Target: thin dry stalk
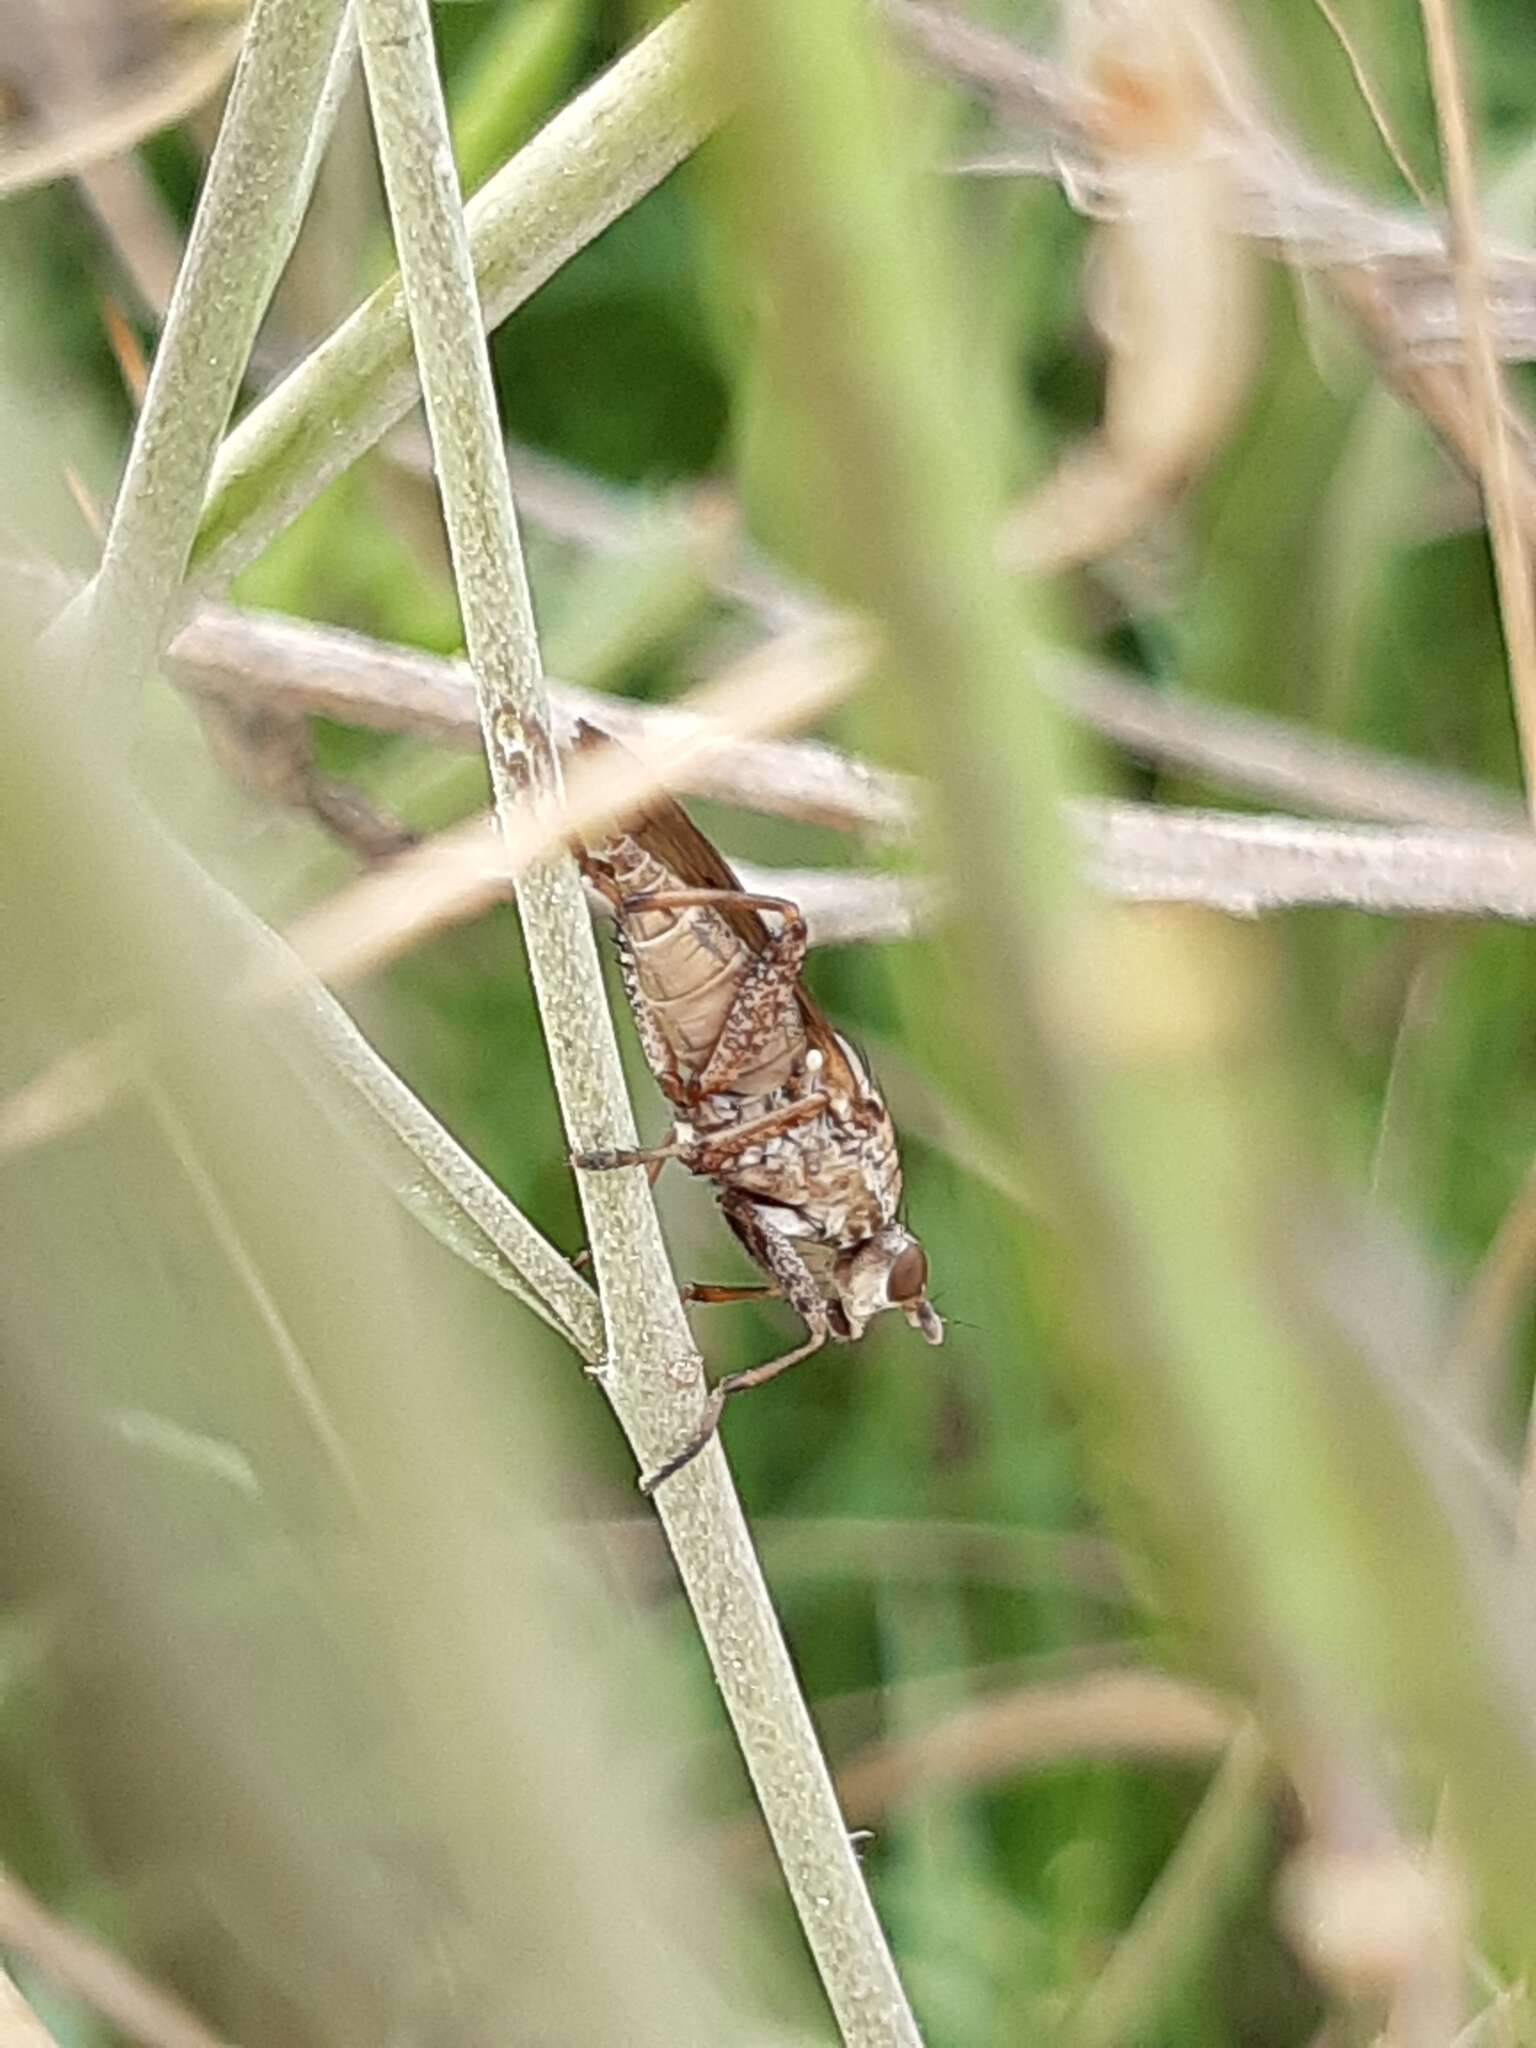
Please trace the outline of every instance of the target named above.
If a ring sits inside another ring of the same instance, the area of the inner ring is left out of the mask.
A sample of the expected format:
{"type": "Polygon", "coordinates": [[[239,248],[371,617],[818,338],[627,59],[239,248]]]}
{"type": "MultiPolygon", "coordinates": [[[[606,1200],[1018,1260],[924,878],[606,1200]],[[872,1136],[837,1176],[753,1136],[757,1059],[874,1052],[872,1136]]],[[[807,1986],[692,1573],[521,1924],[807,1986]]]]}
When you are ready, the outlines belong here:
{"type": "Polygon", "coordinates": [[[13,1955],[26,1958],[38,1971],[145,2048],[222,2048],[222,2044],[184,2004],[150,1981],[92,1937],[58,1919],[11,1876],[0,1874],[0,1944],[13,1955]]]}
{"type": "Polygon", "coordinates": [[[1451,220],[1450,244],[1470,387],[1478,416],[1479,461],[1529,807],[1536,820],[1536,597],[1520,511],[1515,450],[1507,429],[1503,386],[1488,299],[1488,266],[1484,247],[1469,119],[1449,0],[1420,0],[1451,220]]]}
{"type": "MultiPolygon", "coordinates": [[[[1519,830],[1525,820],[1520,802],[1467,776],[1403,760],[1257,713],[1207,702],[1170,686],[1151,687],[1107,666],[1070,657],[1050,666],[1043,680],[1069,714],[1142,759],[1190,771],[1219,786],[1339,817],[1459,828],[1519,830]]],[[[458,745],[479,744],[472,678],[463,663],[274,615],[210,606],[196,615],[172,645],[171,660],[184,685],[222,697],[458,745]]],[[[733,736],[693,762],[674,789],[816,824],[901,839],[914,828],[918,792],[907,779],[813,741],[772,743],[733,736]]],[[[550,690],[557,737],[565,736],[579,717],[594,721],[631,746],[678,725],[686,707],[642,704],[552,681],[550,690]]]]}
{"type": "Polygon", "coordinates": [[[1025,1686],[994,1697],[970,1701],[933,1726],[914,1735],[877,1743],[839,1768],[838,1784],[847,1811],[857,1824],[871,1824],[904,1798],[944,1786],[980,1787],[1072,1759],[1134,1757],[1198,1760],[1225,1749],[1240,1723],[1236,1708],[1215,1694],[1157,1671],[1126,1670],[1094,1673],[1080,1679],[1025,1686]]]}
{"type": "Polygon", "coordinates": [[[1362,825],[1331,825],[1272,815],[1257,817],[1208,811],[1175,811],[1131,803],[1079,800],[1068,811],[1086,857],[1086,876],[1102,891],[1123,901],[1193,903],[1245,918],[1300,907],[1354,908],[1376,915],[1427,917],[1498,917],[1526,923],[1536,921],[1536,842],[1528,834],[1437,831],[1362,825]]]}
{"type": "MultiPolygon", "coordinates": [[[[337,986],[374,972],[445,931],[478,918],[514,894],[504,846],[492,817],[481,816],[439,834],[386,869],[364,877],[304,915],[287,933],[299,959],[325,980],[337,986]]],[[[746,887],[795,902],[807,920],[811,947],[910,940],[935,922],[939,898],[934,886],[866,870],[774,870],[736,861],[734,867],[746,887]]],[[[612,912],[600,898],[591,905],[602,916],[612,912]]]]}
{"type": "MultiPolygon", "coordinates": [[[[1399,316],[1390,286],[1371,266],[1339,267],[1329,274],[1331,290],[1355,323],[1372,356],[1378,375],[1400,400],[1419,413],[1449,455],[1469,477],[1479,478],[1482,441],[1476,398],[1461,363],[1421,358],[1402,348],[1399,316]]],[[[1511,453],[1510,480],[1514,505],[1526,547],[1536,549],[1536,434],[1520,409],[1506,395],[1501,404],[1504,437],[1511,453]]]]}
{"type": "Polygon", "coordinates": [[[774,642],[690,700],[689,715],[635,753],[615,751],[572,761],[561,804],[538,815],[525,806],[497,806],[502,847],[493,853],[479,820],[445,833],[363,877],[303,919],[290,931],[290,939],[309,968],[326,981],[355,977],[392,957],[411,937],[472,915],[579,835],[633,812],[645,798],[687,782],[690,761],[711,754],[727,736],[737,739],[807,719],[858,685],[873,658],[869,636],[847,629],[803,636],[796,650],[774,642]]]}
{"type": "Polygon", "coordinates": [[[6,2048],[61,2048],[55,2036],[49,2032],[32,2007],[22,1995],[9,1973],[0,1968],[0,2039],[6,2043],[6,2048]]]}
{"type": "Polygon", "coordinates": [[[139,156],[126,153],[83,170],[77,175],[81,193],[103,231],[144,312],[158,326],[167,311],[182,257],[181,239],[158,190],[139,156]]]}
{"type": "Polygon", "coordinates": [[[1315,0],[1315,4],[1341,49],[1363,103],[1386,151],[1410,192],[1426,211],[1430,208],[1430,199],[1398,140],[1384,103],[1375,88],[1367,67],[1348,28],[1331,0],[1315,0]]]}

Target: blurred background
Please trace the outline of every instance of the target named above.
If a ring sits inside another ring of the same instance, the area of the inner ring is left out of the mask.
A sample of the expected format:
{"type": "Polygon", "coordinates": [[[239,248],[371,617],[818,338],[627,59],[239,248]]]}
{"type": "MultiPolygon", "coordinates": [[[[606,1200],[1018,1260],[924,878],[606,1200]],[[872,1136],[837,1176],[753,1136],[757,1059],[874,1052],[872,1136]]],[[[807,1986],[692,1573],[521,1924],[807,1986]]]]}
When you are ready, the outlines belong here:
{"type": "MultiPolygon", "coordinates": [[[[259,686],[209,696],[182,669],[146,689],[126,755],[50,726],[23,680],[22,625],[94,566],[242,25],[224,0],[0,0],[0,244],[5,308],[0,588],[19,710],[0,770],[0,1092],[105,1036],[138,1080],[59,1134],[0,1156],[5,1498],[0,1683],[0,1860],[24,1892],[188,2002],[218,2039],[277,2044],[831,2039],[690,1622],[609,1410],[561,1338],[430,1239],[395,1203],[277,1027],[220,1005],[235,961],[174,844],[279,928],[489,800],[474,739],[261,707],[259,686]],[[161,1018],[153,1057],[116,1034],[147,1004],[161,1018]]],[[[729,1455],[880,1912],[929,2041],[951,2048],[1036,2039],[1288,2047],[1316,2040],[1536,2040],[1515,1939],[1424,1859],[1449,1754],[1479,1726],[1449,1695],[1360,1744],[1364,1713],[1319,1763],[1317,1699],[1287,1701],[1317,1768],[1297,1774],[1242,1562],[1167,1557],[1136,1496],[1161,1484],[1157,1380],[1130,1452],[1103,1377],[1136,1364],[1084,1306],[1043,1148],[1001,1107],[1026,1033],[976,972],[1010,869],[950,866],[945,929],[869,926],[858,876],[941,869],[944,838],[697,799],[689,809],[739,864],[842,874],[808,980],[884,1081],[948,1342],[931,1352],[896,1317],[727,1411],[729,1455]],[[1456,1954],[1449,2022],[1393,2032],[1402,1982],[1442,1937],[1456,1954]]],[[[978,443],[1000,472],[1013,565],[1038,572],[1031,643],[1058,650],[1083,786],[1127,803],[1520,829],[1519,760],[1482,508],[1455,425],[1460,373],[1412,332],[1425,254],[1329,273],[1441,187],[1420,17],[1376,0],[1234,4],[1204,19],[1205,82],[1154,70],[1178,126],[1213,90],[1244,134],[1284,137],[1267,235],[1232,243],[1197,149],[1129,134],[1115,96],[1116,29],[1001,0],[969,16],[1035,61],[1036,105],[922,17],[886,21],[907,138],[942,227],[978,443]],[[1219,708],[1263,714],[1296,755],[1289,783],[1267,784],[1219,708]],[[1377,782],[1410,762],[1442,774],[1373,810],[1377,782]],[[1299,164],[1347,198],[1319,225],[1299,164]],[[1153,706],[1138,740],[1096,686],[1153,706]],[[1093,182],[1109,119],[1122,183],[1093,182]]],[[[1504,1541],[1531,1377],[1528,1307],[1536,1264],[1536,957],[1519,921],[1302,906],[1244,925],[1197,907],[1151,911],[1195,976],[1258,1014],[1234,1086],[1267,1105],[1244,1170],[1323,1252],[1331,1319],[1388,1387],[1426,1495],[1413,1528],[1371,1527],[1340,1572],[1406,1630],[1465,1504],[1504,1541]]],[[[557,273],[494,334],[494,364],[550,676],[647,706],[675,700],[848,578],[795,492],[802,450],[754,347],[774,279],[752,270],[710,145],[557,273]]],[[[346,1001],[389,1064],[564,1252],[583,1237],[514,914],[506,903],[400,939],[346,1001]]],[[[300,515],[230,592],[232,603],[446,657],[462,640],[422,425],[414,415],[300,515]]],[[[607,0],[464,0],[433,9],[462,180],[472,190],[642,30],[607,0]]],[[[254,403],[393,267],[365,108],[354,86],[243,388],[254,403]]],[[[1482,0],[1459,17],[1491,235],[1515,245],[1533,234],[1536,48],[1522,7],[1482,0]]],[[[887,679],[824,719],[819,737],[905,777],[934,770],[942,678],[925,706],[887,679]]],[[[53,2039],[85,2048],[125,2038],[26,1921],[20,1894],[0,1914],[0,1951],[53,2039]]],[[[1459,1639],[1524,1659],[1524,1623],[1476,1573],[1397,1666],[1408,1688],[1459,1639]]],[[[658,1196],[681,1279],[744,1277],[708,1188],[673,1171],[658,1196]]],[[[794,1340],[785,1311],[740,1306],[694,1319],[712,1375],[754,1364],[794,1340]]],[[[1102,981],[1139,1027],[1179,996],[1136,984],[1134,961],[1102,981]]],[[[660,1101],[620,1020],[642,1132],[664,1130],[660,1101]]],[[[1532,1737],[1524,1675],[1509,1678],[1508,1725],[1532,1737]]],[[[138,2039],[183,2040],[165,2012],[140,2015],[138,2039]]],[[[1175,1116],[1159,1155],[1179,1183],[1175,1116]]]]}

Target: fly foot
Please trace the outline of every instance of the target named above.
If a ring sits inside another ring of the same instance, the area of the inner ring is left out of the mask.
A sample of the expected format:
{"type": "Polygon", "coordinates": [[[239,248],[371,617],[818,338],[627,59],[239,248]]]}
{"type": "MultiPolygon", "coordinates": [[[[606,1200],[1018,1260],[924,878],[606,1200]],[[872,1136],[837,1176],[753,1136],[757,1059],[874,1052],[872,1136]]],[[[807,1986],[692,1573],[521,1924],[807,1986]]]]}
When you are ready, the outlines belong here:
{"type": "Polygon", "coordinates": [[[709,1393],[698,1429],[683,1447],[650,1473],[643,1474],[638,1482],[640,1492],[649,1499],[661,1484],[674,1476],[697,1457],[716,1435],[728,1388],[722,1383],[709,1393]]]}
{"type": "Polygon", "coordinates": [[[627,1164],[637,1163],[627,1152],[609,1148],[601,1148],[588,1151],[573,1151],[569,1156],[573,1168],[585,1171],[605,1171],[614,1170],[627,1164]]]}

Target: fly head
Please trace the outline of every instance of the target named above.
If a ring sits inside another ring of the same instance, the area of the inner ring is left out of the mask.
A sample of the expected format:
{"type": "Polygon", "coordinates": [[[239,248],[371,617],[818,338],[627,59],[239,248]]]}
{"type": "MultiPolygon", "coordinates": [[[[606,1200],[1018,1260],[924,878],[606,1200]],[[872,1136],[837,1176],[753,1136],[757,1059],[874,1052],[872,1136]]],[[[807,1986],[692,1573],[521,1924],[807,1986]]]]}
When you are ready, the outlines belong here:
{"type": "Polygon", "coordinates": [[[833,1287],[852,1336],[856,1338],[875,1315],[888,1308],[897,1307],[929,1344],[943,1343],[944,1323],[927,1298],[928,1269],[926,1256],[917,1240],[899,1224],[888,1224],[866,1240],[839,1254],[833,1267],[833,1287]]]}

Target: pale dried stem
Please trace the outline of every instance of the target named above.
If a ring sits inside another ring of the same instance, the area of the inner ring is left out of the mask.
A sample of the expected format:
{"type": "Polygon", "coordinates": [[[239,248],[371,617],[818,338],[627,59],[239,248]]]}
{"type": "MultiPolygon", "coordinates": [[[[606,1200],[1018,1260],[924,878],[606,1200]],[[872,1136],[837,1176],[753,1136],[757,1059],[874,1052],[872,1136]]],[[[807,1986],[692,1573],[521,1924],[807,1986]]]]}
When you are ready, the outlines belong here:
{"type": "MultiPolygon", "coordinates": [[[[1305,907],[1349,908],[1383,916],[1502,919],[1536,924],[1536,841],[1524,834],[1316,824],[1293,818],[1165,809],[1082,798],[1065,807],[1092,885],[1118,900],[1195,905],[1247,918],[1305,907]]],[[[519,837],[510,849],[477,818],[359,880],[303,919],[292,934],[298,954],[279,958],[239,993],[267,1001],[291,998],[315,973],[340,981],[367,972],[438,930],[481,912],[571,831],[564,813],[519,837]]],[[[0,1105],[0,1151],[46,1143],[101,1111],[127,1077],[122,1049],[99,1043],[69,1052],[0,1105]]],[[[814,906],[819,892],[822,942],[862,937],[903,938],[924,929],[940,905],[931,884],[879,876],[813,877],[755,870],[755,879],[814,906]]],[[[623,814],[637,799],[684,778],[639,766],[582,797],[578,816],[593,823],[623,814]]],[[[541,1284],[536,1290],[541,1313],[549,1294],[541,1284]]]]}
{"type": "MultiPolygon", "coordinates": [[[[144,140],[190,115],[214,94],[236,60],[243,30],[239,24],[218,30],[177,52],[171,64],[160,66],[126,92],[86,93],[82,102],[49,107],[50,119],[42,130],[26,130],[18,143],[0,135],[0,196],[89,171],[90,167],[121,156],[144,140]]],[[[84,40],[74,18],[61,8],[59,21],[48,26],[69,44],[84,40]]],[[[24,42],[30,26],[11,15],[6,24],[10,43],[24,42]]],[[[83,82],[93,83],[89,59],[77,58],[71,69],[78,69],[83,82]]],[[[7,50],[8,61],[32,54],[26,50],[7,50]]]]}
{"type": "MultiPolygon", "coordinates": [[[[1124,901],[1193,904],[1246,918],[1304,907],[1351,908],[1382,916],[1495,918],[1536,923],[1536,842],[1524,835],[1399,829],[1372,825],[1324,825],[1287,817],[1170,810],[1148,805],[1082,799],[1065,809],[1084,856],[1087,879],[1106,894],[1124,901]]],[[[327,981],[349,981],[374,970],[435,933],[483,913],[530,864],[544,857],[570,830],[564,819],[499,843],[479,818],[438,836],[350,885],[301,919],[288,935],[307,968],[327,981]]],[[[753,869],[754,878],[819,914],[818,942],[910,937],[933,921],[943,902],[931,883],[856,873],[815,875],[753,869]]],[[[666,771],[628,771],[593,789],[582,776],[570,814],[588,829],[626,813],[638,799],[676,785],[666,771]]]]}
{"type": "Polygon", "coordinates": [[[23,1996],[9,1973],[0,1967],[0,2040],[9,2048],[60,2048],[57,2038],[48,2030],[32,2007],[23,1996]]]}
{"type": "MultiPolygon", "coordinates": [[[[1332,291],[1355,322],[1372,355],[1378,375],[1400,400],[1418,412],[1462,470],[1474,479],[1478,478],[1482,440],[1475,400],[1463,364],[1417,357],[1403,347],[1391,288],[1370,266],[1334,269],[1329,280],[1332,291]]],[[[1536,547],[1536,433],[1518,407],[1507,396],[1502,402],[1503,433],[1512,457],[1509,481],[1515,513],[1527,547],[1536,547]]]]}
{"type": "Polygon", "coordinates": [[[1298,907],[1349,907],[1376,915],[1427,917],[1497,917],[1527,923],[1536,920],[1536,840],[1527,835],[1318,824],[1277,816],[1256,817],[1084,800],[1070,810],[1085,851],[1088,878],[1107,894],[1132,902],[1160,901],[1199,904],[1245,918],[1298,907]]]}
{"type": "MultiPolygon", "coordinates": [[[[358,0],[365,68],[466,629],[480,696],[498,815],[509,839],[558,805],[560,778],[490,376],[468,236],[458,197],[425,0],[358,0]]],[[[797,1909],[845,2042],[863,2044],[916,2042],[917,2034],[848,1838],[717,1443],[660,1492],[658,1506],[797,1909]]],[[[698,1363],[669,1270],[643,1172],[582,1176],[582,1195],[610,1342],[604,1382],[642,1464],[656,1463],[683,1439],[698,1400],[698,1363]]],[[[567,1132],[580,1149],[633,1143],[633,1127],[575,862],[563,855],[543,860],[524,877],[517,894],[567,1132]]]]}
{"type": "MultiPolygon", "coordinates": [[[[297,957],[315,974],[338,986],[354,982],[405,956],[440,933],[472,921],[514,893],[505,847],[492,817],[483,815],[442,833],[315,906],[288,931],[297,957]]],[[[901,942],[915,937],[936,923],[941,899],[934,885],[867,870],[791,870],[735,862],[735,870],[747,888],[796,902],[807,920],[811,946],[901,942]]],[[[601,916],[611,915],[611,906],[595,895],[590,904],[601,916]]]]}
{"type": "Polygon", "coordinates": [[[856,1824],[872,1824],[904,1797],[949,1786],[978,1787],[1073,1758],[1153,1757],[1198,1760],[1222,1751],[1241,1723],[1236,1707],[1214,1693],[1157,1671],[1128,1670],[1097,1673],[1078,1679],[1031,1685],[967,1703],[919,1734],[877,1743],[839,1768],[838,1785],[850,1817],[856,1824]]]}
{"type": "MultiPolygon", "coordinates": [[[[1375,265],[1393,294],[1399,347],[1446,361],[1459,355],[1463,326],[1440,226],[1419,214],[1386,207],[1333,181],[1312,165],[1294,141],[1244,107],[1242,120],[1219,139],[1234,184],[1231,232],[1250,237],[1287,262],[1327,272],[1339,266],[1375,265]]],[[[996,108],[1000,121],[1018,133],[1018,144],[983,151],[960,167],[976,175],[1046,176],[1060,182],[1072,204],[1098,218],[1116,218],[1126,199],[1089,130],[1093,102],[1075,89],[1063,67],[948,10],[913,0],[882,0],[882,9],[903,40],[926,65],[963,83],[996,108]]],[[[1489,302],[1498,352],[1508,361],[1536,356],[1536,255],[1503,247],[1489,265],[1489,302]]]]}
{"type": "Polygon", "coordinates": [[[81,193],[102,229],[143,310],[157,326],[166,314],[182,258],[182,242],[162,197],[139,155],[130,152],[83,170],[77,175],[81,193]]]}
{"type": "Polygon", "coordinates": [[[1451,216],[1451,252],[1479,440],[1478,471],[1482,482],[1526,786],[1527,803],[1536,819],[1536,596],[1520,510],[1514,446],[1507,427],[1504,392],[1488,298],[1488,266],[1481,223],[1471,133],[1449,0],[1420,0],[1451,216]]]}
{"type": "Polygon", "coordinates": [[[54,1916],[12,1877],[0,1873],[0,1945],[13,1956],[26,1958],[38,1971],[145,2048],[221,2048],[217,2037],[181,2002],[151,1982],[93,1938],[54,1916]]]}
{"type": "MultiPolygon", "coordinates": [[[[1488,266],[1483,238],[1470,121],[1449,0],[1420,0],[1451,220],[1451,251],[1468,350],[1468,380],[1476,418],[1478,454],[1529,807],[1536,818],[1536,604],[1528,526],[1522,517],[1521,484],[1529,498],[1529,476],[1521,473],[1510,433],[1493,323],[1488,304],[1488,266]]],[[[1485,1345],[1491,1316],[1501,1310],[1507,1322],[1526,1280],[1531,1252],[1529,1180],[1518,1193],[1485,1265],[1467,1334],[1485,1345]]],[[[1536,1421],[1526,1432],[1516,1536],[1523,1550],[1536,1538],[1536,1421]]]]}
{"type": "Polygon", "coordinates": [[[1315,0],[1315,4],[1341,49],[1363,103],[1382,143],[1403,181],[1420,205],[1428,211],[1431,202],[1397,137],[1384,102],[1376,90],[1365,62],[1348,28],[1331,0],[1315,0]]]}
{"type": "MultiPolygon", "coordinates": [[[[1168,685],[1150,686],[1102,665],[1065,656],[1044,672],[1045,685],[1071,715],[1143,760],[1196,774],[1213,784],[1325,814],[1375,821],[1494,831],[1521,829],[1525,816],[1519,801],[1469,777],[1388,756],[1260,714],[1202,700],[1168,685]]],[[[276,615],[211,606],[199,611],[171,645],[170,665],[182,685],[234,704],[327,718],[458,746],[480,745],[472,677],[465,663],[276,615]]],[[[723,735],[717,751],[696,756],[678,774],[675,789],[806,822],[900,839],[914,828],[919,792],[907,779],[813,741],[776,742],[723,735]]],[[[549,684],[556,737],[563,743],[578,718],[591,720],[632,746],[685,729],[690,715],[683,706],[642,704],[565,684],[549,684]]],[[[55,578],[8,563],[4,575],[38,602],[58,587],[55,578]]],[[[818,616],[808,599],[799,603],[802,620],[818,616]]]]}
{"type": "Polygon", "coordinates": [[[845,625],[802,635],[796,645],[774,641],[688,701],[688,712],[662,733],[650,733],[637,751],[614,749],[573,759],[557,808],[499,807],[500,846],[491,844],[477,820],[445,833],[366,875],[298,922],[289,935],[305,964],[327,981],[354,977],[392,956],[402,932],[421,933],[478,909],[566,846],[570,840],[632,813],[646,798],[688,781],[690,762],[712,754],[726,736],[746,735],[807,719],[858,685],[872,659],[872,640],[845,625]]]}

